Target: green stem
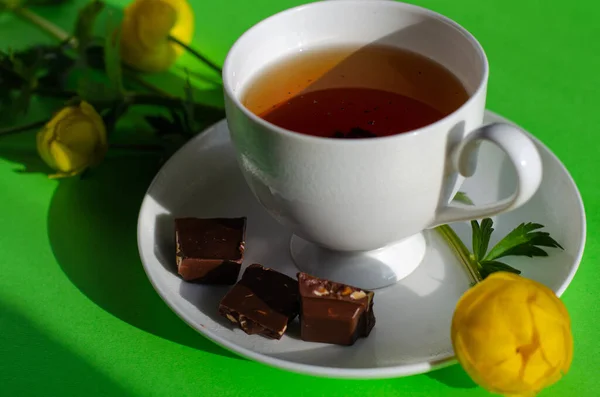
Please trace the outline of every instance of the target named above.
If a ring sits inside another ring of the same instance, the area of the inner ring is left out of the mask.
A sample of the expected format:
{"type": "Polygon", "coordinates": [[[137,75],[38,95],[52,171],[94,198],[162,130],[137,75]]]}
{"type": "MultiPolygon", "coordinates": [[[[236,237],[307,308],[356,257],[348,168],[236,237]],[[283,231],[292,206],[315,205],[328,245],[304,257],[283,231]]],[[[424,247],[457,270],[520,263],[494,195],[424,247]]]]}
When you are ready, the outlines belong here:
{"type": "Polygon", "coordinates": [[[189,52],[201,61],[208,65],[212,69],[220,75],[222,74],[222,69],[203,55],[186,44],[182,42],[173,36],[169,36],[169,40],[177,44],[189,52]]]}
{"type": "MultiPolygon", "coordinates": [[[[139,96],[146,101],[151,102],[153,97],[158,104],[166,104],[168,105],[183,101],[181,99],[173,96],[149,84],[142,80],[137,76],[133,75],[132,78],[136,80],[137,83],[154,92],[154,94],[132,94],[129,96],[139,96]]],[[[38,86],[34,91],[34,93],[41,96],[65,99],[73,98],[78,96],[77,91],[59,90],[43,86],[38,86]]]]}
{"type": "Polygon", "coordinates": [[[4,129],[0,129],[0,137],[1,137],[18,133],[28,131],[35,128],[38,128],[46,124],[49,120],[41,120],[27,124],[15,127],[12,127],[4,129]]]}
{"type": "MultiPolygon", "coordinates": [[[[154,94],[129,94],[125,97],[125,101],[131,106],[140,105],[149,105],[165,107],[170,109],[184,106],[184,102],[181,98],[173,97],[166,97],[154,94]]],[[[0,129],[0,137],[27,131],[32,129],[41,127],[47,123],[50,119],[46,119],[19,126],[0,129]]],[[[195,104],[197,110],[205,112],[207,116],[222,117],[223,110],[219,108],[206,105],[195,104]]],[[[100,101],[91,103],[98,111],[103,108],[114,105],[114,101],[100,101]]],[[[44,94],[63,98],[75,93],[64,91],[51,91],[44,94]]]]}
{"type": "MultiPolygon", "coordinates": [[[[165,107],[171,109],[184,106],[185,102],[182,98],[174,97],[165,97],[160,95],[135,93],[127,95],[126,100],[130,105],[152,105],[165,107]]],[[[220,118],[224,117],[224,109],[209,105],[194,103],[193,105],[196,111],[207,116],[214,115],[220,118]]]]}
{"type": "Polygon", "coordinates": [[[13,13],[37,26],[48,33],[53,36],[61,42],[65,42],[69,39],[71,45],[76,46],[78,41],[70,35],[63,29],[44,18],[43,18],[27,9],[22,7],[17,7],[12,9],[13,13]]]}
{"type": "Polygon", "coordinates": [[[124,75],[147,90],[159,95],[161,95],[165,97],[169,97],[174,98],[174,96],[167,92],[149,83],[141,77],[135,72],[124,67],[123,66],[123,71],[124,75]]]}
{"type": "MultiPolygon", "coordinates": [[[[132,94],[126,98],[130,105],[152,105],[169,107],[182,106],[182,100],[178,98],[166,98],[158,95],[146,94],[132,94]]],[[[41,120],[27,124],[13,127],[9,127],[4,129],[0,129],[0,137],[6,136],[28,131],[32,129],[41,127],[47,123],[49,119],[41,120]]],[[[94,108],[98,110],[114,105],[114,101],[100,101],[91,103],[94,108]]],[[[50,95],[54,96],[63,97],[63,94],[68,94],[68,92],[63,93],[59,91],[55,91],[50,95]]]]}
{"type": "Polygon", "coordinates": [[[454,251],[470,276],[473,282],[477,283],[483,280],[483,279],[479,271],[478,265],[472,260],[468,249],[450,226],[446,225],[442,225],[435,228],[454,251]]]}
{"type": "Polygon", "coordinates": [[[111,144],[109,148],[113,149],[130,150],[134,151],[155,152],[160,152],[164,151],[164,147],[159,145],[145,144],[111,144]]]}
{"type": "Polygon", "coordinates": [[[166,97],[161,95],[133,93],[126,96],[126,101],[132,105],[150,105],[163,106],[169,108],[178,107],[182,106],[183,102],[182,98],[172,97],[166,97]]]}
{"type": "Polygon", "coordinates": [[[33,93],[40,96],[53,98],[60,99],[69,99],[77,96],[77,93],[75,91],[59,90],[44,86],[39,86],[34,89],[33,93]]]}
{"type": "MultiPolygon", "coordinates": [[[[55,24],[29,10],[22,7],[17,7],[12,9],[13,13],[42,29],[61,42],[67,42],[72,48],[76,48],[78,45],[78,41],[67,32],[55,24]]],[[[127,77],[133,80],[148,90],[160,95],[172,97],[172,95],[161,89],[149,83],[134,72],[125,68],[123,70],[127,77]]]]}

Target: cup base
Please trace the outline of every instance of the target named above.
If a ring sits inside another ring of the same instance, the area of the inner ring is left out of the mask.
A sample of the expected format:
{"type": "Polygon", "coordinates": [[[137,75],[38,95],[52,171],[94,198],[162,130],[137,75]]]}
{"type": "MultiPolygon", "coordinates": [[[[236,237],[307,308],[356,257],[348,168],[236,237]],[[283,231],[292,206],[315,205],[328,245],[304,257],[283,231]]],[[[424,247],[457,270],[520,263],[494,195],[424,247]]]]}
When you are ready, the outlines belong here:
{"type": "Polygon", "coordinates": [[[416,269],[424,258],[426,249],[426,241],[422,233],[417,233],[397,243],[372,251],[345,252],[329,250],[307,241],[295,235],[292,236],[290,244],[291,257],[299,270],[315,276],[369,290],[381,288],[391,285],[406,277],[416,269]]]}

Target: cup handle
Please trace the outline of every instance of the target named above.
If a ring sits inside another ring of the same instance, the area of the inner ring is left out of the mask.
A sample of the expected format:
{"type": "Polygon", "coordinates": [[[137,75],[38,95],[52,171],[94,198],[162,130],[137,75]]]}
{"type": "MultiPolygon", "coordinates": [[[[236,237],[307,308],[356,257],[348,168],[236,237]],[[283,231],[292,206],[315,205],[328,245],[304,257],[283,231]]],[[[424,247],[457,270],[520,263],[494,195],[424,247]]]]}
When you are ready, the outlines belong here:
{"type": "Polygon", "coordinates": [[[518,184],[516,191],[508,198],[491,204],[480,206],[474,206],[459,204],[446,204],[438,209],[432,227],[452,222],[467,221],[493,216],[503,212],[510,211],[519,207],[528,201],[535,193],[539,187],[542,179],[542,164],[540,155],[535,145],[525,132],[513,125],[502,123],[494,123],[477,128],[466,136],[450,154],[451,163],[455,170],[465,177],[471,177],[475,171],[474,152],[478,147],[480,141],[488,141],[495,144],[507,154],[516,169],[518,184]]]}

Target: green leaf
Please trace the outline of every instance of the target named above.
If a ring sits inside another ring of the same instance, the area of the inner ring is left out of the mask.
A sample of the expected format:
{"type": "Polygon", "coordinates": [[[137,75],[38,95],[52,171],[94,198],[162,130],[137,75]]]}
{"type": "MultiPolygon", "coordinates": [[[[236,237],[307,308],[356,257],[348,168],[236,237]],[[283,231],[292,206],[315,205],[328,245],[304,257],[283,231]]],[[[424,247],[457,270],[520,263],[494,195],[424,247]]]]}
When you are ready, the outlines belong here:
{"type": "Polygon", "coordinates": [[[26,82],[14,69],[14,65],[12,59],[12,54],[0,51],[0,112],[3,116],[2,119],[12,119],[14,115],[12,113],[12,105],[15,95],[13,95],[14,90],[21,90],[26,82]]]}
{"type": "Polygon", "coordinates": [[[2,65],[3,75],[0,79],[4,82],[11,79],[11,76],[18,81],[13,87],[17,92],[15,97],[10,96],[4,96],[4,103],[8,97],[10,104],[3,104],[8,108],[1,110],[11,117],[27,113],[30,101],[33,94],[38,85],[38,80],[37,78],[38,70],[43,59],[43,52],[41,48],[36,47],[35,51],[30,54],[31,56],[26,60],[17,53],[12,52],[7,54],[3,53],[1,63],[2,65]]]}
{"type": "Polygon", "coordinates": [[[225,117],[225,113],[224,109],[197,103],[194,105],[195,129],[191,132],[195,134],[207,128],[217,122],[221,120],[225,117]]]}
{"type": "Polygon", "coordinates": [[[169,157],[183,145],[189,138],[188,136],[183,134],[184,125],[182,117],[178,114],[181,110],[170,109],[170,116],[156,115],[146,116],[145,119],[155,132],[158,138],[160,138],[161,144],[164,149],[163,160],[169,157]]]}
{"type": "Polygon", "coordinates": [[[146,121],[160,137],[162,135],[168,134],[173,127],[173,122],[164,116],[158,116],[151,115],[143,117],[146,121]]]}
{"type": "Polygon", "coordinates": [[[510,256],[517,256],[538,257],[547,257],[548,253],[542,249],[534,245],[528,244],[524,244],[515,247],[504,252],[503,257],[510,256]]]}
{"type": "Polygon", "coordinates": [[[75,96],[66,101],[65,100],[64,107],[77,107],[81,104],[82,98],[75,96]]]}
{"type": "Polygon", "coordinates": [[[85,51],[82,56],[85,60],[84,64],[79,64],[75,71],[78,77],[78,93],[81,98],[89,102],[123,101],[124,93],[122,78],[122,73],[119,50],[120,40],[120,28],[112,28],[112,24],[109,19],[107,26],[107,36],[103,46],[99,46],[91,43],[85,51]],[[98,60],[103,60],[104,64],[103,67],[105,74],[97,66],[98,60]],[[94,58],[87,58],[91,56],[92,54],[94,58]],[[99,50],[102,54],[100,57],[99,50]]]}
{"type": "Polygon", "coordinates": [[[85,52],[92,41],[94,36],[93,31],[97,18],[106,5],[102,1],[96,0],[92,0],[79,10],[77,19],[75,23],[74,33],[73,33],[78,42],[78,49],[81,55],[85,52]]]}
{"type": "Polygon", "coordinates": [[[193,95],[193,88],[191,84],[188,70],[186,68],[186,81],[184,87],[184,91],[183,110],[184,122],[186,127],[185,131],[190,135],[194,134],[196,132],[195,111],[195,107],[193,95]]]}
{"type": "Polygon", "coordinates": [[[10,115],[14,116],[18,116],[27,114],[29,107],[30,102],[33,95],[33,89],[29,86],[21,90],[13,101],[11,105],[10,115]]]}
{"type": "Polygon", "coordinates": [[[184,132],[189,135],[194,135],[225,117],[225,113],[223,109],[194,102],[193,89],[191,84],[189,71],[186,68],[186,82],[184,86],[184,98],[182,104],[183,121],[185,126],[184,132]]]}
{"type": "Polygon", "coordinates": [[[467,194],[464,192],[458,191],[460,192],[457,192],[452,201],[454,201],[465,204],[470,205],[474,205],[473,201],[469,198],[467,194]]]}
{"type": "Polygon", "coordinates": [[[560,244],[553,239],[547,232],[535,231],[544,227],[543,225],[529,222],[521,224],[507,235],[497,244],[490,251],[485,258],[485,260],[492,260],[507,256],[526,256],[530,257],[539,256],[547,256],[547,253],[539,247],[563,248],[560,244]]]}
{"type": "Polygon", "coordinates": [[[24,5],[26,3],[22,0],[0,0],[0,12],[7,10],[13,10],[24,5]]]}
{"type": "Polygon", "coordinates": [[[108,135],[109,135],[114,131],[116,124],[121,117],[126,113],[130,105],[124,101],[118,101],[110,107],[102,116],[108,135]]]}
{"type": "Polygon", "coordinates": [[[23,4],[27,6],[42,6],[55,5],[59,5],[68,1],[66,0],[24,0],[26,1],[22,1],[23,4]]]}
{"type": "Polygon", "coordinates": [[[6,115],[6,118],[15,117],[27,112],[31,98],[35,95],[64,99],[74,96],[74,91],[67,89],[68,83],[68,75],[71,71],[75,61],[66,53],[65,43],[56,45],[33,45],[22,50],[8,53],[0,51],[0,112],[6,115]]]}
{"type": "Polygon", "coordinates": [[[121,27],[112,27],[113,24],[110,19],[107,25],[107,32],[104,50],[105,70],[112,87],[118,97],[122,97],[124,92],[122,76],[122,67],[120,55],[120,43],[121,27]]]}
{"type": "Polygon", "coordinates": [[[114,93],[112,89],[105,84],[94,80],[86,70],[80,71],[83,75],[78,78],[77,87],[77,93],[78,97],[88,102],[102,102],[114,100],[114,93]]]}
{"type": "Polygon", "coordinates": [[[31,47],[19,53],[18,55],[28,63],[32,62],[31,57],[37,57],[41,60],[37,73],[38,77],[39,91],[50,91],[57,92],[66,90],[67,75],[75,63],[73,59],[65,53],[65,44],[63,44],[48,46],[37,46],[31,47]]]}
{"type": "Polygon", "coordinates": [[[181,132],[185,129],[184,122],[182,118],[175,109],[170,109],[170,118],[166,116],[160,115],[149,115],[144,118],[160,138],[171,135],[181,135],[181,132]]]}
{"type": "Polygon", "coordinates": [[[516,274],[521,274],[521,271],[510,266],[502,262],[496,261],[483,261],[479,264],[481,265],[480,273],[483,279],[484,279],[492,273],[501,271],[508,272],[516,274]]]}
{"type": "Polygon", "coordinates": [[[471,221],[472,231],[472,243],[473,255],[475,256],[475,260],[479,262],[485,257],[488,248],[490,237],[494,230],[492,226],[493,226],[493,221],[489,218],[484,218],[480,224],[475,220],[471,221]]]}
{"type": "Polygon", "coordinates": [[[189,72],[186,69],[186,82],[184,86],[184,98],[182,103],[183,117],[185,128],[184,132],[190,135],[196,134],[206,128],[210,125],[224,118],[225,114],[223,109],[194,102],[193,89],[190,80],[189,72]]]}
{"type": "Polygon", "coordinates": [[[105,71],[105,65],[104,46],[100,44],[95,43],[89,45],[85,52],[84,56],[86,61],[87,66],[91,67],[91,68],[100,70],[105,71]]]}

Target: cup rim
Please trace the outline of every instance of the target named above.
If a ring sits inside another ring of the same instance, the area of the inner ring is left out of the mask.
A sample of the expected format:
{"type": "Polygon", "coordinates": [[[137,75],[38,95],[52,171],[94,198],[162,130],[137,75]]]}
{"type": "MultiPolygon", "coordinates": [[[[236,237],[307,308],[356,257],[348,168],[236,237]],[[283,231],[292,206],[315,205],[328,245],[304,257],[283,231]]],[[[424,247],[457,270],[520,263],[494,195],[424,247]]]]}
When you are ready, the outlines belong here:
{"type": "Polygon", "coordinates": [[[453,20],[439,13],[421,6],[390,0],[374,0],[370,1],[360,0],[322,0],[316,2],[301,5],[286,9],[261,20],[244,32],[234,43],[228,52],[224,63],[222,75],[223,85],[226,94],[241,111],[252,121],[267,129],[290,138],[313,143],[344,145],[363,145],[367,143],[375,144],[419,135],[444,123],[449,119],[468,108],[485,89],[489,74],[489,63],[485,52],[481,44],[469,31],[453,20]],[[354,4],[375,4],[380,7],[400,7],[436,19],[447,24],[458,31],[469,41],[473,44],[480,56],[483,66],[482,76],[477,87],[467,100],[456,110],[433,123],[406,132],[380,137],[365,139],[333,139],[326,137],[316,136],[304,134],[278,126],[261,118],[249,110],[241,101],[234,91],[229,76],[229,71],[232,67],[232,54],[242,46],[242,41],[252,32],[267,24],[272,20],[283,16],[300,12],[307,8],[332,7],[348,6],[354,4]]]}

